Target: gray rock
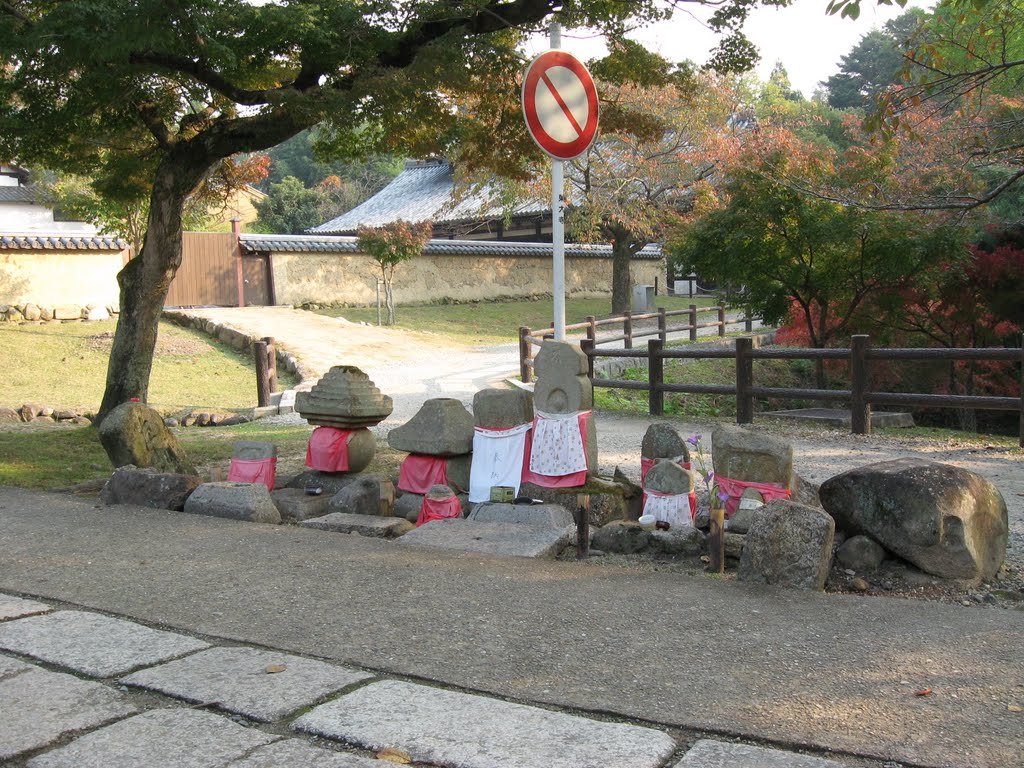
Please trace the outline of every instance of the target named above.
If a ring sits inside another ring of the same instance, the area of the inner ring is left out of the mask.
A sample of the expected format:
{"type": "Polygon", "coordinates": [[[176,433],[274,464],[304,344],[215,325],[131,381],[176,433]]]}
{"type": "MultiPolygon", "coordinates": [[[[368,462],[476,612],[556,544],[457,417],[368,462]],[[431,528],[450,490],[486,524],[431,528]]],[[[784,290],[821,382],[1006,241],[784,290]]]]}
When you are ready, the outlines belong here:
{"type": "MultiPolygon", "coordinates": [[[[596,527],[605,525],[613,520],[636,519],[639,515],[639,504],[636,510],[631,510],[631,501],[639,501],[641,492],[638,486],[630,482],[629,486],[622,486],[624,494],[604,493],[589,493],[589,524],[596,527]]],[[[520,496],[566,507],[571,511],[576,509],[581,489],[553,489],[545,488],[529,483],[523,483],[520,487],[520,496]]]]}
{"type": "Polygon", "coordinates": [[[38,756],[29,762],[29,768],[108,768],[112,766],[173,766],[177,768],[208,768],[212,766],[226,766],[234,759],[244,757],[258,747],[275,741],[278,737],[236,724],[229,719],[211,713],[179,708],[175,709],[157,709],[143,713],[79,737],[67,745],[38,756]]]}
{"type": "Polygon", "coordinates": [[[40,320],[46,321],[50,321],[54,320],[54,316],[53,309],[49,307],[40,307],[40,320]]]}
{"type": "Polygon", "coordinates": [[[131,465],[119,468],[113,473],[101,490],[100,497],[105,504],[131,504],[159,509],[182,510],[188,497],[202,482],[200,477],[193,475],[186,475],[162,472],[152,469],[140,469],[131,465]]]}
{"type": "Polygon", "coordinates": [[[535,359],[534,369],[538,377],[534,387],[534,405],[537,411],[555,414],[563,414],[589,410],[593,407],[593,387],[587,376],[588,367],[586,357],[577,346],[566,342],[544,341],[535,359]]]}
{"type": "Polygon", "coordinates": [[[410,493],[404,493],[396,499],[393,510],[394,516],[402,518],[414,523],[416,522],[421,512],[424,496],[422,495],[410,493]]]}
{"type": "Polygon", "coordinates": [[[31,303],[27,303],[23,311],[23,315],[25,320],[33,322],[41,319],[42,314],[40,308],[36,305],[31,303]]]}
{"type": "Polygon", "coordinates": [[[541,504],[529,505],[505,503],[483,502],[475,506],[467,519],[479,522],[490,522],[509,523],[556,530],[567,528],[575,525],[574,515],[563,506],[555,504],[541,504]]]}
{"type": "Polygon", "coordinates": [[[449,485],[458,492],[468,492],[469,488],[472,456],[470,455],[448,456],[446,463],[446,475],[449,485]]]}
{"type": "Polygon", "coordinates": [[[292,488],[283,488],[272,491],[270,495],[272,500],[279,512],[283,521],[298,522],[326,514],[327,506],[330,499],[326,494],[312,495],[306,493],[304,489],[292,488]]]}
{"type": "Polygon", "coordinates": [[[261,484],[226,482],[213,482],[199,485],[188,498],[184,507],[185,513],[226,518],[254,522],[277,524],[281,523],[281,516],[273,502],[266,486],[261,484]]]}
{"type": "Polygon", "coordinates": [[[836,559],[845,567],[861,573],[870,572],[878,568],[885,558],[885,549],[867,536],[855,535],[843,542],[836,551],[836,559]]]}
{"type": "Polygon", "coordinates": [[[818,491],[818,485],[808,481],[798,474],[794,472],[794,485],[792,489],[792,500],[797,503],[820,508],[822,507],[818,491]]]}
{"type": "Polygon", "coordinates": [[[292,728],[375,750],[390,746],[404,750],[418,763],[476,768],[492,768],[496,766],[543,766],[547,768],[568,768],[572,766],[629,766],[633,768],[656,768],[663,765],[676,747],[674,739],[662,731],[633,725],[588,719],[577,716],[495,699],[388,679],[368,685],[312,710],[295,721],[292,728]],[[452,723],[458,723],[458,738],[438,738],[437,733],[451,733],[452,723]]]}
{"type": "Polygon", "coordinates": [[[369,515],[338,513],[332,513],[319,517],[306,520],[299,524],[304,527],[347,534],[353,533],[368,537],[389,539],[401,536],[414,529],[414,523],[402,517],[383,517],[376,515],[369,515]]]}
{"type": "Polygon", "coordinates": [[[371,476],[363,476],[346,486],[330,499],[327,506],[327,513],[344,513],[366,515],[379,515],[381,511],[381,482],[391,483],[371,476]]]}
{"type": "Polygon", "coordinates": [[[644,435],[641,446],[641,457],[648,459],[677,459],[681,457],[684,462],[690,462],[689,446],[672,425],[666,422],[656,422],[648,427],[644,435]]]}
{"type": "Polygon", "coordinates": [[[77,320],[81,318],[82,314],[82,307],[76,304],[66,304],[53,307],[53,319],[58,320],[77,320]]]}
{"type": "Polygon", "coordinates": [[[432,501],[446,501],[456,496],[456,493],[449,486],[439,484],[431,487],[426,495],[426,498],[432,501]]]}
{"type": "Polygon", "coordinates": [[[713,467],[716,474],[735,480],[750,482],[778,483],[792,490],[794,483],[793,458],[793,447],[782,440],[739,427],[728,425],[718,425],[714,430],[712,437],[712,449],[713,467]]]}
{"type": "Polygon", "coordinates": [[[130,402],[116,407],[105,417],[99,427],[99,439],[114,467],[130,465],[178,474],[193,475],[198,473],[158,413],[140,403],[130,402]]]}
{"type": "Polygon", "coordinates": [[[247,461],[262,461],[268,459],[277,458],[278,453],[277,446],[272,443],[256,441],[236,441],[233,446],[232,458],[247,461]]]}
{"type": "Polygon", "coordinates": [[[461,518],[430,521],[397,539],[395,545],[418,546],[457,551],[534,558],[554,558],[570,543],[570,529],[552,530],[514,524],[476,522],[461,518]]]}
{"type": "Polygon", "coordinates": [[[835,519],[838,527],[851,533],[865,533],[886,549],[927,572],[945,578],[977,580],[993,578],[1004,560],[1008,539],[1008,515],[1005,500],[993,484],[979,475],[960,468],[916,458],[905,458],[861,467],[831,478],[821,485],[820,494],[824,507],[835,519]]]}
{"type": "Polygon", "coordinates": [[[672,528],[667,531],[659,530],[645,530],[634,521],[615,520],[601,527],[594,532],[591,546],[602,551],[629,554],[641,553],[678,558],[698,557],[706,551],[706,535],[693,527],[672,528]]]}
{"type": "Polygon", "coordinates": [[[746,534],[729,531],[724,532],[724,554],[727,559],[740,560],[746,543],[746,534]]]}
{"type": "Polygon", "coordinates": [[[18,653],[96,677],[109,677],[126,673],[138,667],[162,662],[183,654],[209,647],[207,643],[181,634],[152,629],[136,623],[88,612],[66,610],[11,621],[0,625],[0,648],[18,653]]]}
{"type": "Polygon", "coordinates": [[[738,572],[738,579],[745,581],[823,591],[830,568],[835,524],[833,519],[823,511],[784,500],[776,500],[757,510],[743,549],[738,572]]]}
{"type": "Polygon", "coordinates": [[[491,388],[477,391],[473,399],[473,413],[475,425],[487,429],[507,429],[533,421],[534,414],[532,393],[518,389],[495,389],[491,388]]]}
{"type": "Polygon", "coordinates": [[[52,672],[11,659],[0,658],[0,699],[3,703],[3,720],[0,729],[0,762],[5,762],[22,754],[42,748],[70,734],[93,728],[135,713],[138,708],[123,695],[99,683],[81,680],[71,675],[52,672]]]}
{"type": "MultiPolygon", "coordinates": [[[[473,418],[460,401],[450,398],[434,398],[426,401],[417,413],[405,424],[389,432],[387,437],[389,445],[396,450],[441,457],[468,455],[472,452],[473,418]]],[[[468,472],[466,480],[468,486],[468,472]]]]}
{"type": "Polygon", "coordinates": [[[691,527],[679,527],[673,526],[669,531],[655,530],[649,532],[650,536],[649,550],[655,554],[673,557],[680,557],[687,558],[698,557],[707,551],[707,537],[703,532],[691,527]]]}
{"type": "Polygon", "coordinates": [[[12,422],[21,421],[21,417],[15,409],[7,406],[0,406],[0,422],[12,422]]]}
{"type": "Polygon", "coordinates": [[[86,310],[85,319],[91,321],[97,321],[108,320],[110,319],[110,315],[105,306],[96,306],[86,310]]]}
{"type": "Polygon", "coordinates": [[[243,758],[232,762],[225,768],[382,768],[382,761],[364,757],[348,752],[339,752],[313,746],[299,739],[287,739],[258,748],[243,758]]]}
{"type": "Polygon", "coordinates": [[[322,472],[315,470],[306,470],[293,477],[284,486],[288,488],[300,489],[304,491],[308,488],[320,488],[322,495],[328,499],[350,484],[358,480],[359,476],[355,474],[322,472]]]}
{"type": "Polygon", "coordinates": [[[687,494],[694,489],[694,479],[692,473],[684,469],[678,464],[668,459],[661,459],[648,471],[644,483],[645,490],[672,495],[687,494]]]}
{"type": "Polygon", "coordinates": [[[187,701],[206,704],[211,701],[218,708],[264,722],[278,720],[301,708],[312,706],[325,697],[357,682],[369,679],[372,675],[343,667],[281,652],[247,647],[215,647],[183,658],[136,672],[119,680],[123,684],[158,692],[187,701]]]}

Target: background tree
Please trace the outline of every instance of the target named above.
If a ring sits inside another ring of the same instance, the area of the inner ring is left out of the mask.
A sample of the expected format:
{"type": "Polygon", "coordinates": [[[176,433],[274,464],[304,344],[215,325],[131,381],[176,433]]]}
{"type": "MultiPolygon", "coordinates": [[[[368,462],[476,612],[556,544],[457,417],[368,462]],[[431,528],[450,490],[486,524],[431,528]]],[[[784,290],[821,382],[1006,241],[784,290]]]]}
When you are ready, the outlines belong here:
{"type": "Polygon", "coordinates": [[[361,227],[357,230],[358,246],[373,259],[380,268],[385,291],[386,318],[385,325],[394,325],[395,316],[392,284],[397,266],[421,254],[432,235],[432,226],[430,222],[411,223],[403,220],[399,220],[377,227],[361,227]]]}

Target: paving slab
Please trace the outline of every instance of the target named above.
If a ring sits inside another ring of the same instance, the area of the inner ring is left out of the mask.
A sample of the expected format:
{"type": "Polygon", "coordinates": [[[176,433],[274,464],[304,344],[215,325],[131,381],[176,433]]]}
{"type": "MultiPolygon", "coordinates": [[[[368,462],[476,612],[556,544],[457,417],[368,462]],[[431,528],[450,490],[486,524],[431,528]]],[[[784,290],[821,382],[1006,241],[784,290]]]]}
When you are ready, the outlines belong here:
{"type": "Polygon", "coordinates": [[[398,539],[393,544],[404,546],[415,546],[466,552],[533,558],[554,558],[570,543],[572,530],[566,529],[544,529],[510,523],[482,522],[459,518],[430,521],[398,539]]]}
{"type": "Polygon", "coordinates": [[[33,758],[27,764],[28,768],[171,768],[219,768],[261,746],[279,738],[254,729],[241,726],[224,717],[187,709],[161,709],[143,713],[85,735],[64,746],[33,758]]]}
{"type": "Polygon", "coordinates": [[[677,764],[675,768],[849,768],[848,765],[817,757],[748,745],[709,740],[702,740],[695,743],[677,764]]]}
{"type": "Polygon", "coordinates": [[[389,746],[403,749],[414,760],[456,768],[564,768],[590,766],[605,768],[655,768],[662,765],[675,749],[675,742],[669,735],[658,730],[619,723],[603,722],[520,704],[399,681],[389,680],[374,683],[315,708],[295,721],[292,728],[376,750],[389,746]]]}
{"type": "Polygon", "coordinates": [[[0,762],[43,747],[73,732],[96,727],[133,714],[138,710],[124,695],[99,683],[81,680],[67,674],[53,672],[0,656],[0,732],[0,762]]]}
{"type": "Polygon", "coordinates": [[[15,620],[0,625],[0,648],[25,655],[96,677],[109,677],[126,673],[138,667],[155,664],[201,649],[210,647],[208,643],[180,634],[153,629],[131,622],[94,613],[75,611],[59,611],[54,613],[15,620]]]}
{"type": "Polygon", "coordinates": [[[305,527],[342,533],[356,533],[360,535],[378,538],[397,538],[407,533],[413,529],[413,524],[401,517],[385,517],[352,513],[334,512],[323,516],[302,521],[300,525],[305,527]]]}
{"type": "Polygon", "coordinates": [[[51,611],[52,607],[44,603],[4,594],[0,594],[0,621],[43,613],[51,611]]]}
{"type": "Polygon", "coordinates": [[[168,663],[142,670],[121,679],[121,683],[156,691],[191,702],[214,705],[228,711],[266,722],[280,719],[299,709],[314,705],[328,695],[360,681],[370,679],[372,675],[343,667],[280,652],[244,647],[216,647],[168,663]]]}
{"type": "Polygon", "coordinates": [[[386,762],[349,753],[337,752],[313,746],[298,739],[286,739],[257,749],[246,757],[230,762],[226,768],[386,768],[386,762]]]}

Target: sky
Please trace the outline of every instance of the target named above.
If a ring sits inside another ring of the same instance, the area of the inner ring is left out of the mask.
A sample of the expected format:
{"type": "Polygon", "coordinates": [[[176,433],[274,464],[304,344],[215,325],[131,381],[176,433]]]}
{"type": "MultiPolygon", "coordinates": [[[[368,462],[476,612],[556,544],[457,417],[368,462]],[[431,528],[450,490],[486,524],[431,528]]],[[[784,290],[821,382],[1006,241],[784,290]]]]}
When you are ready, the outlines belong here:
{"type": "MultiPolygon", "coordinates": [[[[765,81],[777,61],[781,61],[789,74],[792,85],[810,99],[818,83],[838,71],[840,59],[868,32],[905,11],[898,6],[877,6],[873,0],[862,0],[860,17],[856,21],[826,15],[827,0],[797,0],[787,8],[756,8],[746,24],[746,34],[759,49],[762,57],[756,72],[765,81]]],[[[672,61],[692,60],[703,65],[718,37],[705,27],[701,20],[685,10],[677,11],[672,20],[635,32],[631,36],[672,61]]],[[[603,45],[596,38],[563,30],[562,47],[584,60],[601,55],[603,45]]],[[[528,55],[537,55],[549,46],[546,37],[531,41],[528,55]]],[[[930,7],[930,3],[912,0],[907,7],[930,7]]],[[[704,10],[704,18],[711,14],[704,10]]]]}

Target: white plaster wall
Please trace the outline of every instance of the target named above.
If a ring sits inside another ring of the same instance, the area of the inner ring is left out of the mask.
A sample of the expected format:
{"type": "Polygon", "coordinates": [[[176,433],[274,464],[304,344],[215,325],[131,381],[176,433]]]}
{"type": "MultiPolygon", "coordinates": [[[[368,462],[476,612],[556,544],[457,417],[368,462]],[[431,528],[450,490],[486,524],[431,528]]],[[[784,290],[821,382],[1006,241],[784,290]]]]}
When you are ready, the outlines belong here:
{"type": "Polygon", "coordinates": [[[0,304],[14,305],[28,303],[49,307],[61,305],[118,305],[119,291],[116,276],[125,262],[120,252],[106,251],[82,251],[34,250],[30,251],[0,251],[0,304]]]}
{"type": "Polygon", "coordinates": [[[97,235],[97,228],[85,222],[75,221],[53,221],[53,211],[41,205],[30,203],[0,202],[0,232],[15,234],[35,233],[60,234],[70,233],[82,235],[97,235]]]}

